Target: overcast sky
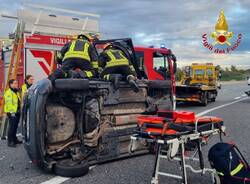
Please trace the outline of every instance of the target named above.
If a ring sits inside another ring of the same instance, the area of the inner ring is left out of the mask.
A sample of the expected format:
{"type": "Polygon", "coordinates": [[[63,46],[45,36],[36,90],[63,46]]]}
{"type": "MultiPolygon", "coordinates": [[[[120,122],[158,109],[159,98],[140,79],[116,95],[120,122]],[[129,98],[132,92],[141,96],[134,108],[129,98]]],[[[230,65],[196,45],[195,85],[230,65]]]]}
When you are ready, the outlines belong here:
{"type": "MultiPolygon", "coordinates": [[[[7,0],[0,0],[0,12],[15,15],[22,2],[41,4],[54,7],[68,9],[97,14],[101,15],[100,22],[100,31],[105,38],[132,37],[135,45],[143,45],[147,46],[152,45],[156,47],[163,43],[174,52],[177,57],[179,65],[182,66],[192,62],[213,62],[224,66],[233,65],[250,68],[250,4],[250,0],[176,0],[172,1],[168,0],[94,0],[45,0],[41,1],[35,0],[31,1],[7,0]],[[243,36],[242,41],[236,51],[230,54],[213,54],[202,46],[202,34],[206,33],[209,34],[214,31],[214,27],[219,15],[220,10],[224,10],[230,31],[234,32],[234,37],[231,39],[233,44],[236,40],[237,34],[241,33],[243,36]]],[[[0,38],[5,36],[14,29],[14,23],[5,19],[0,19],[0,38]]]]}

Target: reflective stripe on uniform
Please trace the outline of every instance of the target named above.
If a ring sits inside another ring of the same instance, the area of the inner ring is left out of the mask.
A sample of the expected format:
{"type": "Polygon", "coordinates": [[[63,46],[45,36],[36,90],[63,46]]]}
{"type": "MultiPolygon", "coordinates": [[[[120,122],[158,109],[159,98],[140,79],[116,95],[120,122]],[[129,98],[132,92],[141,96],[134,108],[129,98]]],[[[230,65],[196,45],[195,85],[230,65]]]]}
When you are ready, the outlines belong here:
{"type": "Polygon", "coordinates": [[[72,58],[79,58],[84,59],[88,61],[90,61],[90,59],[89,52],[88,52],[90,44],[88,42],[78,41],[80,40],[76,40],[72,41],[69,49],[65,54],[64,59],[63,57],[63,62],[65,59],[72,58]],[[76,48],[76,47],[79,42],[82,42],[83,45],[81,46],[84,48],[76,48]]]}
{"type": "Polygon", "coordinates": [[[223,176],[225,175],[221,172],[217,172],[218,175],[223,176]]]}
{"type": "Polygon", "coordinates": [[[106,80],[110,80],[110,74],[106,74],[108,75],[104,75],[104,79],[106,80]]]}
{"type": "Polygon", "coordinates": [[[24,95],[27,91],[27,84],[23,84],[22,87],[22,99],[24,95]]]}
{"type": "MultiPolygon", "coordinates": [[[[240,172],[240,171],[244,166],[241,162],[235,169],[230,172],[230,175],[233,176],[239,172],[240,172]]],[[[217,172],[218,175],[223,176],[224,176],[224,173],[220,172],[217,172]]]]}
{"type": "Polygon", "coordinates": [[[128,63],[127,61],[114,61],[112,62],[108,62],[106,65],[106,67],[112,67],[117,66],[126,65],[127,67],[128,63]]]}
{"type": "Polygon", "coordinates": [[[98,69],[98,62],[96,61],[92,61],[91,64],[94,69],[98,69]]]}
{"type": "Polygon", "coordinates": [[[105,67],[112,67],[116,66],[127,65],[127,66],[129,65],[129,61],[123,54],[120,50],[108,50],[106,53],[109,58],[109,60],[106,65],[105,67]]]}
{"type": "Polygon", "coordinates": [[[241,162],[235,169],[230,172],[230,175],[233,176],[239,172],[244,166],[241,162]]]}
{"type": "Polygon", "coordinates": [[[91,78],[92,76],[93,78],[93,73],[90,71],[84,71],[87,77],[91,78]]]}

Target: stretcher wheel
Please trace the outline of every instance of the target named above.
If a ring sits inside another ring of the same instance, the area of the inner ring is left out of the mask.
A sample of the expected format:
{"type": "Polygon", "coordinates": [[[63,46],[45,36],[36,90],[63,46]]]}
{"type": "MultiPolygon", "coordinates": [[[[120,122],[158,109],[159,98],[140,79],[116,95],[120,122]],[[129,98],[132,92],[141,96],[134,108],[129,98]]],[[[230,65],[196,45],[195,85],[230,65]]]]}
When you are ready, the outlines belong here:
{"type": "Polygon", "coordinates": [[[214,174],[214,184],[221,184],[220,178],[218,174],[214,174]]]}

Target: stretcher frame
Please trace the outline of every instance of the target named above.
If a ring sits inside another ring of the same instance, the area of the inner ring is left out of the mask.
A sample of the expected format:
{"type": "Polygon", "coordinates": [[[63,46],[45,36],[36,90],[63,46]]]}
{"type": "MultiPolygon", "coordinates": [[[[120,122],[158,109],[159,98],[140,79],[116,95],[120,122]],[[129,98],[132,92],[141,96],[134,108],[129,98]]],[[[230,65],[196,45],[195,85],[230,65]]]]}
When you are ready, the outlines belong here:
{"type": "Polygon", "coordinates": [[[133,141],[145,141],[149,143],[156,143],[157,148],[156,149],[156,156],[153,174],[151,184],[159,184],[159,175],[177,179],[182,180],[182,184],[188,184],[187,175],[187,169],[190,169],[194,173],[203,175],[208,172],[211,173],[211,183],[214,184],[216,175],[216,170],[214,169],[204,167],[204,161],[201,147],[204,142],[204,137],[208,138],[214,135],[220,135],[220,141],[222,141],[222,133],[226,133],[225,132],[226,127],[222,125],[220,128],[215,128],[212,126],[211,130],[204,131],[200,132],[198,130],[198,121],[204,118],[210,118],[207,116],[205,117],[197,118],[195,122],[195,127],[194,131],[187,134],[178,135],[174,138],[169,139],[159,138],[149,138],[141,137],[137,134],[131,135],[131,144],[133,144],[133,141]],[[179,175],[166,172],[160,172],[160,163],[161,159],[171,160],[180,162],[181,165],[182,175],[179,175]],[[185,152],[186,150],[184,145],[191,141],[197,141],[198,144],[192,156],[185,156],[185,152]],[[200,169],[195,169],[192,165],[186,164],[186,160],[200,162],[200,169]],[[168,145],[168,150],[163,150],[162,147],[164,145],[168,145]],[[179,151],[180,157],[176,156],[179,151]],[[199,156],[199,158],[196,158],[197,153],[199,156]]]}

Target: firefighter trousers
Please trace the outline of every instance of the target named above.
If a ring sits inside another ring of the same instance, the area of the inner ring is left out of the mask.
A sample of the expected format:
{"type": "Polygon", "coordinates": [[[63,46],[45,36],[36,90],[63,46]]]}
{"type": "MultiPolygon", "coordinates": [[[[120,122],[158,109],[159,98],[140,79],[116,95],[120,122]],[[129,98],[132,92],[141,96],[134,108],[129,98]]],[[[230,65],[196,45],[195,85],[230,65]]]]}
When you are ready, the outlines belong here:
{"type": "Polygon", "coordinates": [[[132,75],[135,76],[135,72],[131,70],[131,68],[127,65],[123,65],[125,66],[118,66],[103,68],[105,69],[101,72],[100,77],[102,78],[106,78],[103,76],[110,74],[120,74],[124,77],[126,78],[128,75],[132,75]]]}
{"type": "Polygon", "coordinates": [[[8,131],[8,141],[9,143],[14,142],[18,141],[17,140],[17,137],[16,137],[18,125],[20,118],[20,113],[7,113],[8,118],[9,122],[8,131]]]}
{"type": "MultiPolygon", "coordinates": [[[[92,76],[92,78],[95,74],[93,69],[89,61],[81,59],[76,58],[71,58],[64,61],[63,60],[62,66],[54,71],[48,78],[54,83],[55,80],[59,78],[66,78],[69,70],[75,70],[77,68],[81,69],[82,71],[86,71],[91,72],[92,76]]],[[[88,77],[90,77],[89,75],[88,77]]]]}

